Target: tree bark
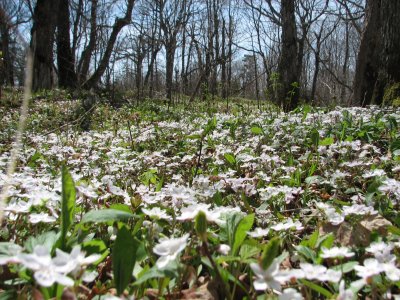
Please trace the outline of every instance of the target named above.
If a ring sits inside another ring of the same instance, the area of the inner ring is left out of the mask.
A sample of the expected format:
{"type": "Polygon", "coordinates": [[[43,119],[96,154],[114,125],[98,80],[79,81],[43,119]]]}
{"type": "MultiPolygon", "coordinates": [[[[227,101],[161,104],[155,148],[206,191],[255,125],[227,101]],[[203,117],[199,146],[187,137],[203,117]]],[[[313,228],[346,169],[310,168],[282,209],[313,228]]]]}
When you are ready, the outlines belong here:
{"type": "Polygon", "coordinates": [[[280,85],[278,91],[278,103],[287,111],[294,109],[298,105],[299,89],[293,85],[299,81],[298,66],[298,62],[297,57],[298,57],[296,32],[295,9],[295,0],[281,0],[281,7],[282,29],[282,48],[278,68],[280,79],[280,85]]]}
{"type": "Polygon", "coordinates": [[[385,88],[389,87],[391,84],[400,82],[400,57],[399,53],[400,45],[400,1],[385,0],[381,0],[381,26],[380,35],[382,38],[381,48],[379,52],[380,62],[378,72],[378,77],[376,82],[372,101],[377,104],[381,104],[383,99],[385,88]]]}
{"type": "Polygon", "coordinates": [[[357,58],[355,76],[353,86],[353,104],[363,105],[367,105],[371,103],[374,88],[376,80],[377,80],[379,59],[378,55],[380,46],[379,47],[380,39],[380,22],[381,0],[368,0],[366,6],[366,10],[365,23],[358,55],[357,58]]]}
{"type": "MultiPolygon", "coordinates": [[[[2,58],[1,56],[2,62],[0,79],[0,85],[4,83],[4,84],[12,86],[14,85],[13,62],[10,54],[10,44],[11,40],[10,31],[10,25],[5,11],[0,7],[0,30],[1,44],[2,58]]],[[[1,61],[0,64],[1,66],[1,61]]]]}
{"type": "Polygon", "coordinates": [[[31,47],[34,54],[33,77],[33,91],[53,88],[55,83],[55,78],[53,70],[53,54],[54,36],[57,18],[58,4],[58,0],[37,0],[37,1],[34,11],[33,20],[33,24],[31,32],[32,37],[31,42],[31,47]]]}
{"type": "Polygon", "coordinates": [[[77,84],[77,77],[74,69],[75,65],[75,61],[74,56],[71,49],[70,42],[70,33],[69,10],[69,0],[59,0],[57,30],[57,52],[58,74],[58,83],[59,87],[66,88],[75,88],[77,84]]]}

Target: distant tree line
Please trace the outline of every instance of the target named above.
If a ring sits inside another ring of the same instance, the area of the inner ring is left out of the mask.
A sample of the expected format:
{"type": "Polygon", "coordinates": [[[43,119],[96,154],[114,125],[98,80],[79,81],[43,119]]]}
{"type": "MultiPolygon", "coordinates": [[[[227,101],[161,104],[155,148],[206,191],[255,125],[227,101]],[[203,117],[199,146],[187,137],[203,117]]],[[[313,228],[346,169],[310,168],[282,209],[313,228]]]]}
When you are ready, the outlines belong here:
{"type": "Polygon", "coordinates": [[[384,92],[387,87],[400,81],[400,21],[400,2],[388,0],[219,0],[0,0],[1,84],[11,86],[21,84],[23,79],[24,49],[19,36],[30,40],[30,47],[34,53],[34,76],[33,87],[35,91],[54,88],[79,89],[105,88],[133,91],[138,103],[146,98],[165,97],[171,105],[176,98],[185,96],[188,100],[237,97],[274,101],[286,110],[291,110],[301,102],[320,104],[365,105],[382,102],[384,92]]]}

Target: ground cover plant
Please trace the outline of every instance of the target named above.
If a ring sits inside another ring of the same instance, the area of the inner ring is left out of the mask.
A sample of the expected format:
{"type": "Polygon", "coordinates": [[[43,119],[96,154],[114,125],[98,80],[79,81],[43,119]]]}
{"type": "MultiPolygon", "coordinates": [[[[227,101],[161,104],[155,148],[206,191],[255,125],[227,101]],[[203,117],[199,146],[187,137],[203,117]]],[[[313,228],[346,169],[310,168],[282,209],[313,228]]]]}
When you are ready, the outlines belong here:
{"type": "MultiPolygon", "coordinates": [[[[400,283],[399,255],[400,219],[398,213],[400,202],[400,110],[378,107],[321,109],[304,106],[285,114],[270,107],[260,110],[248,103],[216,106],[193,106],[191,112],[180,107],[170,108],[160,103],[151,102],[136,108],[129,106],[116,109],[100,103],[91,115],[91,131],[81,131],[74,120],[76,102],[37,100],[31,107],[23,145],[11,183],[0,235],[0,298],[5,299],[49,299],[54,298],[77,299],[303,299],[398,299],[400,283]]],[[[19,112],[11,107],[1,107],[0,158],[0,186],[7,180],[5,173],[19,112]]]]}

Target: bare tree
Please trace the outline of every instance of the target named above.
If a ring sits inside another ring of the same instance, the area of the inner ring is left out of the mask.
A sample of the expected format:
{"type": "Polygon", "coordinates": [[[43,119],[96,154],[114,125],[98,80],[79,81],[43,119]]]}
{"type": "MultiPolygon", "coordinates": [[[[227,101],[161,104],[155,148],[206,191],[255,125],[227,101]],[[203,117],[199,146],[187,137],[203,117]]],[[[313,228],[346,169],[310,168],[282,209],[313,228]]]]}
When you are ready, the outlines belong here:
{"type": "Polygon", "coordinates": [[[105,71],[109,62],[115,43],[117,39],[118,35],[122,29],[124,27],[130,23],[132,16],[132,12],[135,0],[128,0],[125,15],[121,18],[116,18],[115,22],[114,22],[110,36],[107,42],[105,51],[100,60],[99,64],[97,68],[92,75],[83,85],[84,89],[89,89],[95,86],[98,82],[105,71]]]}
{"type": "Polygon", "coordinates": [[[159,12],[159,16],[160,26],[163,32],[163,42],[166,53],[166,92],[169,105],[172,104],[173,74],[174,68],[175,52],[177,48],[178,39],[178,35],[187,23],[190,16],[190,12],[192,3],[192,0],[183,0],[179,1],[175,0],[157,0],[157,8],[159,12]]]}

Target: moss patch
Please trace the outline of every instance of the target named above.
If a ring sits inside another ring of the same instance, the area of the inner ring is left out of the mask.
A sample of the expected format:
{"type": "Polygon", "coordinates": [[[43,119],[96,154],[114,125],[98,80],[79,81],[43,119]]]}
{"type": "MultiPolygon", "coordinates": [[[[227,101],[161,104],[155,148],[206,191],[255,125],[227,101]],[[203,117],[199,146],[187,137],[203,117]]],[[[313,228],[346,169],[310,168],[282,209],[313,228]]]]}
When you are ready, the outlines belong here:
{"type": "Polygon", "coordinates": [[[385,89],[383,100],[384,105],[395,106],[400,106],[400,81],[389,86],[385,89]]]}

